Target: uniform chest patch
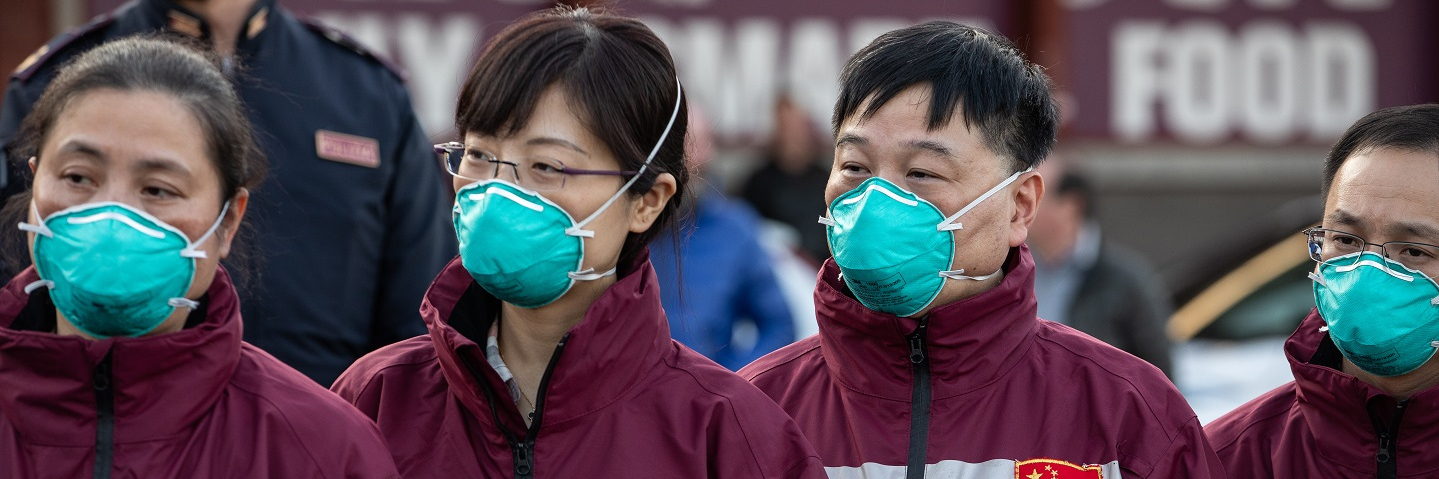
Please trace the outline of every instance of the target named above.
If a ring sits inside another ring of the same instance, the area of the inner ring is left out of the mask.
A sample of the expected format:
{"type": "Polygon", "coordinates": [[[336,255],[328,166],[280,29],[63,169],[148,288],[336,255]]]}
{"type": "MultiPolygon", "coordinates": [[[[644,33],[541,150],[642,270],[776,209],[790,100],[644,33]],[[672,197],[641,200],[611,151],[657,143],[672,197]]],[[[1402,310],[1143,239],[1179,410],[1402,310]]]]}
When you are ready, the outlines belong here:
{"type": "Polygon", "coordinates": [[[1102,466],[1098,465],[1081,466],[1068,462],[1054,459],[1041,458],[1015,462],[1015,479],[1103,479],[1102,466]]]}
{"type": "Polygon", "coordinates": [[[380,162],[378,141],[371,138],[344,134],[326,130],[317,130],[315,138],[317,156],[323,159],[372,168],[378,167],[380,162]]]}

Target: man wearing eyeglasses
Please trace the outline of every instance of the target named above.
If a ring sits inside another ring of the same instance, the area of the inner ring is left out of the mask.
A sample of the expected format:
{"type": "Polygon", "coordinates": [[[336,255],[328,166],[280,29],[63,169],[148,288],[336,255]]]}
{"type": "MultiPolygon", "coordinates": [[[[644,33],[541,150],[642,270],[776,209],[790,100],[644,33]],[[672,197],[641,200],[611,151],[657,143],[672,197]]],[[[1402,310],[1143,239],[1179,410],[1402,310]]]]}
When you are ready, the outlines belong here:
{"type": "Polygon", "coordinates": [[[1439,362],[1433,359],[1439,344],[1439,183],[1439,104],[1382,109],[1361,119],[1337,142],[1326,159],[1323,190],[1326,199],[1322,224],[1308,230],[1309,252],[1317,264],[1311,276],[1317,305],[1284,346],[1295,379],[1210,423],[1205,430],[1231,477],[1437,477],[1439,471],[1439,362]]]}

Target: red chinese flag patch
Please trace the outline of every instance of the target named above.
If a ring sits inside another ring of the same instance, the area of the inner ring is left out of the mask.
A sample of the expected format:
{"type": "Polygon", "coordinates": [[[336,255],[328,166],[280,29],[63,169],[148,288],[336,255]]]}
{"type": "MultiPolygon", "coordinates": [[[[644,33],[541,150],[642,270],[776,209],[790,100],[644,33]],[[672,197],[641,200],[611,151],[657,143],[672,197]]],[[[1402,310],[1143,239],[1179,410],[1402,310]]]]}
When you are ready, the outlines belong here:
{"type": "Polygon", "coordinates": [[[1015,479],[1103,479],[1101,466],[1097,465],[1080,466],[1069,462],[1053,459],[1041,458],[1015,462],[1015,479]]]}

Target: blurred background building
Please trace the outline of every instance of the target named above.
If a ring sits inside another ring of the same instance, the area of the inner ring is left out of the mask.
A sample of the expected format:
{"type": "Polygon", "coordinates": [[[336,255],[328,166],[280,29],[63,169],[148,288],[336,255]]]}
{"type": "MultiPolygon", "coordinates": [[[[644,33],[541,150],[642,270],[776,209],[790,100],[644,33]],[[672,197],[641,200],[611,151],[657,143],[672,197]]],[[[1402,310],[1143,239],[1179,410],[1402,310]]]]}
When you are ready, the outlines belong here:
{"type": "MultiPolygon", "coordinates": [[[[1439,101],[1439,3],[1428,0],[783,0],[612,0],[620,12],[638,16],[664,38],[674,52],[688,94],[710,113],[719,153],[707,173],[733,194],[761,164],[775,128],[776,101],[783,97],[827,134],[840,68],[850,54],[883,32],[927,19],[952,19],[998,31],[1013,40],[1053,76],[1065,119],[1060,144],[1064,155],[1077,159],[1094,185],[1096,220],[1108,238],[1128,246],[1151,263],[1173,291],[1181,325],[1171,320],[1169,334],[1181,341],[1213,329],[1210,324],[1253,295],[1279,289],[1302,303],[1295,287],[1270,284],[1305,266],[1271,256],[1267,275],[1244,274],[1247,283],[1204,296],[1225,275],[1250,264],[1300,228],[1318,221],[1322,158],[1329,144],[1354,120],[1378,107],[1439,101]],[[1201,306],[1185,305],[1202,296],[1201,306]]],[[[484,41],[514,18],[554,3],[550,0],[280,0],[282,6],[330,23],[406,68],[419,119],[436,141],[455,137],[451,124],[460,82],[484,41]]],[[[120,0],[4,0],[0,8],[0,66],[13,69],[51,36],[121,4],[120,0]]],[[[1212,357],[1192,358],[1176,353],[1176,374],[1187,393],[1214,385],[1211,372],[1188,374],[1203,383],[1185,385],[1187,369],[1218,362],[1212,357]]],[[[1235,334],[1221,335],[1220,355],[1234,351],[1235,334]]],[[[1281,325],[1254,332],[1271,340],[1288,332],[1281,325]]]]}

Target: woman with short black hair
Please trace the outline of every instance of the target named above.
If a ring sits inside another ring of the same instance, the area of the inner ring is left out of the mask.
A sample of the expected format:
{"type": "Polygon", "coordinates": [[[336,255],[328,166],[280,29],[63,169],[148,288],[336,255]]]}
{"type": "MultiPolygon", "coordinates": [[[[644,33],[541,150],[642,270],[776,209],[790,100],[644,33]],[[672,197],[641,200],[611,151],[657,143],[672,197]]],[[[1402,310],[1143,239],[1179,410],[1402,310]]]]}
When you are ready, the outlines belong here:
{"type": "Polygon", "coordinates": [[[384,348],[359,360],[332,388],[375,419],[390,443],[396,462],[407,477],[763,477],[768,478],[825,477],[814,453],[790,419],[751,384],[671,339],[646,245],[676,215],[689,174],[684,165],[685,100],[667,47],[638,20],[580,9],[559,9],[528,16],[500,32],[483,52],[464,85],[457,110],[457,127],[465,141],[436,146],[457,191],[454,215],[460,254],[432,284],[421,307],[431,333],[384,348]]]}

